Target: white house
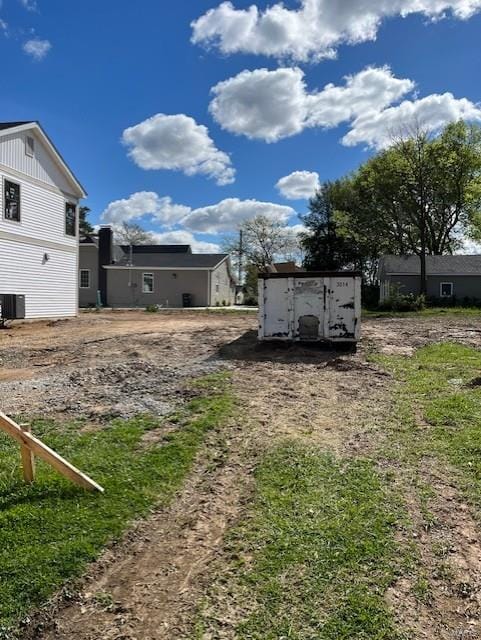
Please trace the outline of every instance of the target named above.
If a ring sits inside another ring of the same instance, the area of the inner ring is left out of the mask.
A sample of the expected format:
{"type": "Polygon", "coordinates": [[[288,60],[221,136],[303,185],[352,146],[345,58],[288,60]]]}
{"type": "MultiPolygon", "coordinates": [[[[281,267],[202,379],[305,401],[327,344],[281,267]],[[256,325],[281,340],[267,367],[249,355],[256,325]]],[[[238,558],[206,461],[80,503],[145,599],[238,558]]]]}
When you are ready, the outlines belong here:
{"type": "Polygon", "coordinates": [[[85,197],[86,193],[38,122],[0,122],[0,294],[17,294],[25,296],[26,318],[68,317],[77,315],[78,306],[78,201],[85,197]]]}

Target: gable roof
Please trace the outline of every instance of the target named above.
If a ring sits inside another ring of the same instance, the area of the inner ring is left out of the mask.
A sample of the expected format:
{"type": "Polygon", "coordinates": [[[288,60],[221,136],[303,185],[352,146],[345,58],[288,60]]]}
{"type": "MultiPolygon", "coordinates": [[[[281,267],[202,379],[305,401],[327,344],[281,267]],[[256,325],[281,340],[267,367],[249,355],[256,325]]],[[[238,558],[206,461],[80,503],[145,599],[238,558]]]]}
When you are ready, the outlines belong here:
{"type": "MultiPolygon", "coordinates": [[[[426,260],[427,274],[443,276],[452,275],[471,275],[481,276],[481,255],[445,255],[443,256],[427,256],[426,260]]],[[[420,259],[417,255],[407,256],[401,256],[387,255],[381,257],[379,267],[380,278],[390,275],[420,275],[420,259]]]]}
{"type": "Polygon", "coordinates": [[[135,254],[171,253],[192,253],[191,246],[189,245],[172,244],[168,245],[132,245],[132,249],[130,245],[120,245],[120,248],[125,254],[130,255],[130,251],[135,254]]]}
{"type": "Polygon", "coordinates": [[[187,269],[212,269],[228,258],[228,254],[203,254],[181,253],[138,253],[134,252],[132,255],[132,264],[129,263],[129,253],[125,254],[121,259],[116,261],[111,267],[121,267],[154,268],[174,269],[178,268],[187,269]]]}
{"type": "Polygon", "coordinates": [[[84,198],[88,195],[79,181],[75,176],[47,134],[43,129],[38,121],[24,121],[22,122],[0,122],[0,137],[14,133],[31,130],[35,130],[61,169],[75,189],[75,194],[80,198],[84,198]]]}

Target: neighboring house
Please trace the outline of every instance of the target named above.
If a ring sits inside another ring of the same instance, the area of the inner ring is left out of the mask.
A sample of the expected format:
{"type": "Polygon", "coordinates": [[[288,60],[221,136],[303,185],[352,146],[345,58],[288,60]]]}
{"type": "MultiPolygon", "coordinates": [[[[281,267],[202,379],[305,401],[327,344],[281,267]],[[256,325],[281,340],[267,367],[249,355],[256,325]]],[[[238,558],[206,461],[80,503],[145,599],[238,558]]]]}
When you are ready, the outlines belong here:
{"type": "Polygon", "coordinates": [[[113,244],[113,234],[110,227],[101,227],[98,234],[80,239],[79,303],[81,307],[94,306],[100,297],[101,305],[115,308],[160,305],[164,307],[194,306],[199,307],[235,304],[236,283],[232,275],[228,254],[193,254],[189,245],[148,245],[122,246],[113,244]]]}
{"type": "Polygon", "coordinates": [[[2,206],[0,221],[0,294],[17,294],[25,296],[26,318],[39,318],[76,316],[78,308],[78,202],[86,193],[38,122],[0,122],[0,199],[2,206]]]}
{"type": "MultiPolygon", "coordinates": [[[[427,256],[426,262],[427,270],[427,297],[435,299],[454,299],[462,301],[464,299],[481,300],[481,255],[446,255],[444,256],[427,256]]],[[[416,256],[396,256],[389,255],[381,257],[377,276],[380,283],[380,301],[383,302],[392,293],[398,290],[402,294],[413,294],[418,295],[420,291],[420,258],[416,256]]]]}

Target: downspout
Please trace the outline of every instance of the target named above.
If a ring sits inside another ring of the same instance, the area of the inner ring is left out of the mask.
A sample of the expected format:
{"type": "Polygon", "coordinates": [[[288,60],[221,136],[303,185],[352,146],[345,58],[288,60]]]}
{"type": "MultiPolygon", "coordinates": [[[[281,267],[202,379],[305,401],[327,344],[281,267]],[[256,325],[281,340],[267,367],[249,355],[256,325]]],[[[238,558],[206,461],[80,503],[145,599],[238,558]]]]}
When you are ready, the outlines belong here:
{"type": "Polygon", "coordinates": [[[212,306],[211,301],[212,303],[211,292],[212,294],[211,287],[211,270],[209,269],[207,273],[208,274],[207,279],[208,286],[207,295],[207,307],[208,307],[212,306]]]}

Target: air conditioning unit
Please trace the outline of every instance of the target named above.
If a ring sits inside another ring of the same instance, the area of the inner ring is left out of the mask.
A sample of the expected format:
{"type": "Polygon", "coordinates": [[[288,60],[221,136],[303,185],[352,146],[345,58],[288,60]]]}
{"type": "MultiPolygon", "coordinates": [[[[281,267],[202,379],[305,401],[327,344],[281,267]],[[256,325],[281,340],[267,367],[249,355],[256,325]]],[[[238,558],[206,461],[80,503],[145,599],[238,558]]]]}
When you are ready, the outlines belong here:
{"type": "Polygon", "coordinates": [[[0,294],[0,318],[3,320],[25,319],[25,295],[7,294],[0,294]]]}

